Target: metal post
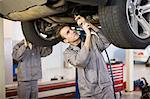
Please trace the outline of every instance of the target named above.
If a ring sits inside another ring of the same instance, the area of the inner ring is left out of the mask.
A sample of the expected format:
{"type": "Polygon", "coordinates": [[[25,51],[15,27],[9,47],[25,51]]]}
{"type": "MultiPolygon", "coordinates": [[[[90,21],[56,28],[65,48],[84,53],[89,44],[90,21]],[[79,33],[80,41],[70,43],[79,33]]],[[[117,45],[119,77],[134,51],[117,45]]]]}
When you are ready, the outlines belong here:
{"type": "Polygon", "coordinates": [[[4,63],[4,37],[3,24],[3,20],[4,19],[0,18],[0,99],[5,99],[5,73],[4,70],[5,72],[4,63]]]}
{"type": "Polygon", "coordinates": [[[126,90],[129,91],[133,91],[133,87],[134,87],[133,83],[133,79],[134,67],[133,53],[133,50],[131,49],[127,49],[126,52],[126,64],[125,62],[126,70],[127,70],[126,73],[127,80],[126,81],[126,90]]]}

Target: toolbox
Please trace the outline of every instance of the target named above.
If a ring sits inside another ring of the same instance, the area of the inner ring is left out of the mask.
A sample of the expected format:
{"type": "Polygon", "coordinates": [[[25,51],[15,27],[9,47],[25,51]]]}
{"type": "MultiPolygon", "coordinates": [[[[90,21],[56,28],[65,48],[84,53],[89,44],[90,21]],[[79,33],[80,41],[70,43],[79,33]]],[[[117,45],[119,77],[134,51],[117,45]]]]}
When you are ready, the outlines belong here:
{"type": "MultiPolygon", "coordinates": [[[[121,91],[123,91],[125,89],[124,84],[123,77],[124,71],[123,73],[124,69],[123,71],[124,65],[122,62],[114,62],[116,63],[111,63],[113,77],[114,83],[113,81],[114,85],[115,93],[120,92],[121,95],[121,91]]],[[[111,65],[107,64],[107,68],[110,75],[112,77],[110,70],[110,66],[111,65]]]]}

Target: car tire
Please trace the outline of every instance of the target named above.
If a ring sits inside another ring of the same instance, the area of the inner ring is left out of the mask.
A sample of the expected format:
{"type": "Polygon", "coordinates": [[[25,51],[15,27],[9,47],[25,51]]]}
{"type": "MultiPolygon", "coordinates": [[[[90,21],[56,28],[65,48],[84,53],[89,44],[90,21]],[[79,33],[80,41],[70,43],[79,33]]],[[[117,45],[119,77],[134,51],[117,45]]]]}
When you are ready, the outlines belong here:
{"type": "Polygon", "coordinates": [[[132,30],[129,25],[129,23],[127,19],[126,8],[126,2],[129,0],[109,0],[107,6],[99,6],[99,16],[100,22],[102,29],[102,30],[104,34],[108,39],[109,40],[116,46],[122,48],[129,48],[131,49],[144,48],[150,44],[150,37],[144,38],[144,39],[137,36],[135,34],[132,30]]]}
{"type": "Polygon", "coordinates": [[[49,40],[46,39],[39,35],[35,28],[34,23],[36,20],[31,20],[33,21],[26,21],[21,23],[23,32],[24,35],[27,40],[38,46],[43,46],[47,47],[55,45],[60,42],[60,40],[54,37],[49,38],[49,40]]]}

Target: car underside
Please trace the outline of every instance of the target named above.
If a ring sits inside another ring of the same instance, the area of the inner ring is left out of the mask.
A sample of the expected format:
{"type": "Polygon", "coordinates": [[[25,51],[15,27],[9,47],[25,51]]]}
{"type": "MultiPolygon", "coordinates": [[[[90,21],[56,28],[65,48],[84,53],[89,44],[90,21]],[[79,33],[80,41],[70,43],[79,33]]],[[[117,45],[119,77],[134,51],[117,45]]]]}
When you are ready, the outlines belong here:
{"type": "Polygon", "coordinates": [[[74,15],[80,15],[86,17],[86,19],[96,25],[100,25],[103,33],[108,39],[111,42],[118,47],[123,48],[130,48],[135,49],[140,48],[144,48],[150,44],[150,13],[149,15],[150,9],[150,0],[86,0],[88,1],[82,0],[28,0],[14,0],[17,2],[13,3],[15,2],[11,0],[1,0],[0,3],[0,16],[3,18],[15,21],[21,21],[22,23],[22,28],[24,35],[26,39],[35,44],[39,46],[52,46],[56,44],[61,41],[50,31],[56,26],[56,25],[66,23],[70,25],[71,26],[76,26],[76,23],[74,19],[74,15]]]}

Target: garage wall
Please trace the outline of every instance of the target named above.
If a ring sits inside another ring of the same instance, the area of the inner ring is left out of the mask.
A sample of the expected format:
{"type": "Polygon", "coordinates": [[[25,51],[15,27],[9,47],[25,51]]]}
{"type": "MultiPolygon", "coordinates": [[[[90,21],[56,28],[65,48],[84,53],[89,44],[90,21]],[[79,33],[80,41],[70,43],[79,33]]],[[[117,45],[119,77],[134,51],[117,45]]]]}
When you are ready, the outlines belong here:
{"type": "Polygon", "coordinates": [[[42,73],[43,75],[42,82],[49,81],[52,79],[50,78],[56,78],[60,79],[58,78],[63,77],[65,79],[74,79],[75,77],[74,68],[65,68],[64,65],[63,51],[65,50],[68,45],[65,44],[61,42],[57,44],[58,45],[53,46],[53,53],[47,57],[42,59],[42,71],[43,69],[42,73]]]}
{"type": "Polygon", "coordinates": [[[12,51],[12,37],[11,39],[12,35],[11,35],[13,31],[13,23],[12,25],[13,22],[12,21],[4,20],[4,52],[5,60],[4,58],[5,72],[5,84],[11,84],[13,81],[13,77],[12,73],[13,75],[12,66],[12,59],[11,55],[12,51]]]}
{"type": "MultiPolygon", "coordinates": [[[[126,55],[125,49],[122,49],[115,46],[111,44],[107,49],[106,49],[109,56],[109,59],[115,59],[117,61],[122,61],[125,65],[126,63],[125,62],[125,53],[126,55]]],[[[126,74],[127,76],[126,71],[126,65],[124,67],[124,74],[123,81],[126,81],[126,74]]],[[[106,56],[106,53],[104,52],[103,51],[103,55],[106,62],[108,62],[108,60],[106,56]]]]}
{"type": "Polygon", "coordinates": [[[5,51],[4,49],[5,54],[4,52],[5,58],[5,83],[8,84],[12,84],[13,82],[13,68],[12,57],[12,53],[13,45],[17,42],[23,39],[24,38],[22,32],[20,22],[14,22],[9,20],[5,20],[4,18],[4,47],[5,51]]]}
{"type": "Polygon", "coordinates": [[[58,76],[62,76],[64,71],[62,70],[64,69],[63,65],[62,56],[63,58],[62,53],[62,47],[60,46],[62,46],[60,42],[59,44],[55,45],[54,47],[53,45],[53,50],[52,54],[51,54],[48,56],[44,58],[42,58],[42,68],[43,72],[42,70],[43,76],[42,81],[50,81],[51,78],[58,76]]]}
{"type": "MultiPolygon", "coordinates": [[[[41,81],[50,81],[51,78],[59,76],[65,76],[67,78],[73,78],[74,76],[74,72],[73,68],[64,68],[63,53],[64,49],[69,45],[62,44],[64,43],[60,43],[53,47],[53,53],[47,57],[43,58],[42,59],[42,69],[43,77],[41,81]],[[66,76],[70,75],[69,77],[66,76]]],[[[16,22],[8,21],[6,19],[5,26],[5,39],[7,43],[4,45],[6,46],[5,49],[6,53],[5,56],[6,60],[5,62],[6,66],[5,66],[7,71],[6,81],[8,83],[12,83],[12,58],[11,56],[13,45],[17,42],[23,39],[24,38],[22,33],[21,26],[20,22],[16,22]]],[[[120,49],[112,45],[107,49],[107,50],[109,54],[111,60],[112,59],[114,58],[124,62],[125,60],[125,51],[122,49],[120,49]]],[[[104,56],[105,60],[107,60],[105,53],[104,56]]]]}
{"type": "MultiPolygon", "coordinates": [[[[106,50],[107,50],[108,54],[110,59],[116,59],[118,61],[123,61],[121,62],[125,63],[125,49],[122,49],[115,46],[111,44],[106,50]]],[[[106,54],[104,51],[103,54],[105,61],[108,61],[107,56],[106,58],[106,54]]]]}
{"type": "MultiPolygon", "coordinates": [[[[23,39],[24,39],[24,37],[22,33],[21,27],[21,23],[19,22],[15,22],[7,20],[5,20],[4,28],[5,40],[5,68],[6,74],[5,76],[6,80],[6,84],[10,84],[13,83],[13,70],[12,57],[11,55],[13,47],[15,44],[23,39]]],[[[57,45],[53,47],[53,53],[47,57],[42,58],[42,69],[43,77],[41,81],[51,81],[49,80],[55,76],[63,76],[65,75],[64,71],[67,73],[69,73],[65,71],[67,70],[65,69],[64,70],[63,54],[63,49],[65,49],[65,45],[62,44],[64,43],[61,43],[57,44],[57,45]]],[[[70,69],[68,70],[66,71],[69,71],[70,69]]],[[[72,71],[72,69],[70,70],[72,71]]],[[[72,76],[71,74],[70,76],[72,76]]]]}

